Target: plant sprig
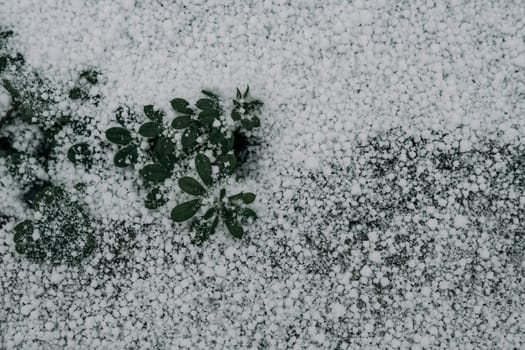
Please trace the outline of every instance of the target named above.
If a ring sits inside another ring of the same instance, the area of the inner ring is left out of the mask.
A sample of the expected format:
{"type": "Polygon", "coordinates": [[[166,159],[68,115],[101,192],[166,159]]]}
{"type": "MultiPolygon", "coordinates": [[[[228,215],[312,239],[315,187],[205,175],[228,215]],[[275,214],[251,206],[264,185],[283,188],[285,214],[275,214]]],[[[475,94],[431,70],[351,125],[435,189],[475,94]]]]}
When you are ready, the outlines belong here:
{"type": "MultiPolygon", "coordinates": [[[[196,232],[195,242],[199,244],[203,242],[215,233],[219,221],[221,219],[234,238],[242,238],[244,234],[242,223],[256,219],[257,215],[250,207],[243,206],[255,202],[256,194],[241,192],[231,196],[226,196],[226,191],[223,187],[219,192],[218,197],[214,198],[211,206],[203,210],[204,213],[192,221],[191,226],[196,232]]],[[[176,222],[181,222],[186,221],[194,217],[205,205],[205,199],[215,187],[215,181],[212,175],[212,164],[209,158],[203,154],[199,154],[195,159],[195,167],[199,177],[205,185],[203,185],[195,178],[186,176],[179,179],[178,184],[181,190],[186,193],[198,197],[194,199],[184,202],[176,206],[171,212],[171,219],[176,222]]]]}

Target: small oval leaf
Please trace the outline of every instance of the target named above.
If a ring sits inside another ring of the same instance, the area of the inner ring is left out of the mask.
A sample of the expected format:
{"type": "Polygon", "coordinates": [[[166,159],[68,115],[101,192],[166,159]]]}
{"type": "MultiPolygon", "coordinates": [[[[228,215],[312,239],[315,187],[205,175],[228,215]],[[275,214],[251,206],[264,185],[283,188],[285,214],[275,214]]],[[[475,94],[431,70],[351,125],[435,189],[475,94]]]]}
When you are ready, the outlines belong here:
{"type": "Polygon", "coordinates": [[[207,220],[211,218],[215,214],[216,210],[215,208],[211,208],[209,209],[208,209],[202,217],[203,219],[207,220]]]}
{"type": "Polygon", "coordinates": [[[252,116],[252,117],[244,119],[241,120],[241,123],[244,128],[249,131],[254,130],[252,129],[256,128],[260,127],[260,120],[258,117],[254,116],[252,116]]]}
{"type": "Polygon", "coordinates": [[[165,167],[160,164],[153,163],[155,164],[149,164],[143,167],[139,172],[142,177],[147,181],[155,183],[159,183],[165,181],[171,174],[165,167]]]}
{"type": "Polygon", "coordinates": [[[67,155],[68,159],[75,164],[89,164],[91,161],[91,151],[90,146],[86,143],[78,143],[80,144],[76,144],[69,148],[67,155]]]}
{"type": "Polygon", "coordinates": [[[174,208],[171,212],[171,219],[176,222],[180,222],[185,221],[189,219],[197,213],[201,206],[201,199],[195,199],[190,201],[180,204],[174,208]]]}
{"type": "Polygon", "coordinates": [[[180,98],[176,98],[170,101],[170,103],[176,112],[183,114],[191,114],[194,112],[187,106],[189,106],[189,102],[184,99],[180,98]]]}
{"type": "Polygon", "coordinates": [[[128,145],[131,141],[132,139],[130,131],[124,128],[120,127],[113,127],[106,130],[106,137],[110,142],[121,145],[128,145]]]}
{"type": "Polygon", "coordinates": [[[30,220],[25,220],[14,227],[15,234],[14,235],[15,248],[18,253],[23,254],[25,253],[28,246],[32,241],[32,236],[34,229],[34,223],[30,220]]]}
{"type": "Polygon", "coordinates": [[[236,200],[240,200],[245,204],[250,204],[254,202],[256,198],[256,196],[254,193],[246,192],[242,192],[235,195],[229,197],[229,199],[234,201],[236,200]]]}
{"type": "Polygon", "coordinates": [[[212,128],[209,134],[209,139],[210,143],[214,144],[218,144],[222,142],[225,139],[219,128],[212,128]]]}
{"type": "Polygon", "coordinates": [[[246,192],[248,193],[243,193],[241,199],[245,204],[249,204],[254,202],[256,198],[256,196],[254,193],[246,192]]]}
{"type": "Polygon", "coordinates": [[[198,181],[191,177],[182,177],[178,182],[179,187],[185,192],[189,194],[200,196],[202,196],[206,194],[206,190],[198,181]]]}
{"type": "Polygon", "coordinates": [[[207,96],[214,100],[219,100],[219,97],[215,94],[207,90],[201,90],[202,93],[207,96]]]}
{"type": "Polygon", "coordinates": [[[254,210],[253,210],[250,208],[243,208],[241,212],[241,216],[245,219],[250,219],[254,220],[257,219],[257,215],[254,210]]]}
{"type": "Polygon", "coordinates": [[[195,159],[195,164],[196,170],[199,176],[206,186],[210,186],[213,184],[212,171],[212,165],[210,160],[206,155],[202,154],[198,154],[195,159]]]}
{"type": "Polygon", "coordinates": [[[233,214],[230,210],[227,210],[225,214],[223,216],[224,222],[229,231],[234,237],[239,239],[243,237],[244,231],[242,227],[239,223],[235,218],[233,214]]]}
{"type": "Polygon", "coordinates": [[[145,137],[152,138],[159,136],[161,129],[158,123],[156,122],[147,122],[140,126],[139,131],[138,131],[140,135],[145,137]]]}
{"type": "Polygon", "coordinates": [[[164,117],[164,112],[159,110],[155,110],[153,105],[147,105],[143,107],[143,110],[146,116],[151,120],[158,123],[162,123],[163,115],[164,117]]]}
{"type": "Polygon", "coordinates": [[[181,142],[183,149],[187,150],[192,148],[197,144],[197,140],[198,134],[197,128],[191,126],[185,130],[181,137],[181,142]]]}
{"type": "Polygon", "coordinates": [[[122,148],[115,154],[114,159],[114,164],[118,167],[119,167],[123,168],[136,163],[138,158],[138,154],[137,147],[134,145],[129,145],[122,148]]]}
{"type": "Polygon", "coordinates": [[[176,129],[184,129],[188,127],[191,123],[192,121],[190,116],[182,116],[176,118],[172,121],[171,126],[176,129]]]}
{"type": "Polygon", "coordinates": [[[211,99],[199,99],[196,103],[195,105],[200,109],[203,110],[209,110],[213,109],[217,107],[217,102],[211,99]]]}

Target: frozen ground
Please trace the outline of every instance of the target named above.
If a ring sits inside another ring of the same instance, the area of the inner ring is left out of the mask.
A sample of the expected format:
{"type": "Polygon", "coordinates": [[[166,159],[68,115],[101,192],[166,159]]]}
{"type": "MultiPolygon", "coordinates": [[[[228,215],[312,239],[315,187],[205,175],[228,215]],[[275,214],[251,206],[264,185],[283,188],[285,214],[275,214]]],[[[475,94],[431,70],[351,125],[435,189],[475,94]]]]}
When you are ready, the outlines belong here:
{"type": "MultiPolygon", "coordinates": [[[[249,163],[250,174],[242,185],[258,194],[256,208],[260,217],[241,241],[234,240],[222,229],[202,247],[192,246],[186,225],[173,224],[165,211],[146,212],[127,172],[116,170],[103,161],[90,173],[65,161],[56,164],[56,179],[69,186],[78,178],[88,184],[86,201],[93,216],[107,225],[97,234],[102,247],[78,269],[32,264],[15,253],[10,222],[0,230],[0,349],[353,349],[357,348],[448,349],[521,349],[525,347],[525,4],[521,1],[279,1],[84,1],[0,0],[0,24],[16,32],[11,45],[24,55],[28,65],[43,75],[58,92],[59,108],[80,116],[92,116],[93,143],[112,122],[112,111],[123,103],[138,109],[149,103],[170,111],[169,101],[178,95],[194,101],[202,87],[229,98],[237,87],[249,83],[254,95],[264,101],[261,141],[249,163]],[[81,70],[92,67],[102,72],[102,81],[94,89],[104,97],[97,109],[70,102],[66,93],[81,70]],[[137,235],[131,243],[122,243],[115,222],[137,235]]],[[[4,181],[0,191],[2,206],[15,194],[4,181]]],[[[8,103],[8,97],[1,96],[0,107],[8,103]]]]}

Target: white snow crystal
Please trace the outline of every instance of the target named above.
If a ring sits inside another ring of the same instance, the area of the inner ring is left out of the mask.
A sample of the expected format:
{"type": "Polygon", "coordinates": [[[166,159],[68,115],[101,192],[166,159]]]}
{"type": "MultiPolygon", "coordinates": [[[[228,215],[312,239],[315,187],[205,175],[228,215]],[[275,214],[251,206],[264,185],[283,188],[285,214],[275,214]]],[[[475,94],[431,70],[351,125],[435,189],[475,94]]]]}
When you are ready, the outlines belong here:
{"type": "Polygon", "coordinates": [[[486,260],[490,258],[490,253],[488,249],[486,248],[480,248],[478,251],[479,254],[482,259],[486,260]]]}
{"type": "Polygon", "coordinates": [[[5,116],[10,107],[11,103],[11,96],[8,91],[4,88],[4,86],[0,84],[0,120],[5,116]]]}
{"type": "Polygon", "coordinates": [[[468,223],[468,219],[466,216],[462,215],[457,215],[454,219],[454,226],[457,228],[462,228],[466,227],[468,223]]]}
{"type": "Polygon", "coordinates": [[[315,170],[319,168],[319,159],[313,156],[309,156],[311,157],[307,157],[304,161],[305,168],[308,170],[315,170]]]}
{"type": "Polygon", "coordinates": [[[360,184],[358,182],[354,182],[351,187],[351,194],[355,196],[360,195],[362,192],[360,184]]]}
{"type": "Polygon", "coordinates": [[[33,305],[29,304],[26,304],[20,308],[20,312],[25,316],[29,315],[33,309],[33,305]]]}
{"type": "Polygon", "coordinates": [[[372,262],[379,263],[381,262],[381,253],[378,251],[373,251],[369,253],[369,258],[372,262]]]}
{"type": "Polygon", "coordinates": [[[459,148],[460,152],[467,152],[471,150],[472,148],[472,143],[468,140],[461,140],[459,148]]]}
{"type": "Polygon", "coordinates": [[[525,68],[525,53],[523,53],[518,56],[513,58],[511,61],[513,64],[521,68],[525,68]]]}
{"type": "Polygon", "coordinates": [[[377,232],[371,231],[367,234],[369,240],[372,242],[377,242],[378,238],[378,236],[377,232]]]}
{"type": "Polygon", "coordinates": [[[370,277],[372,275],[372,271],[370,267],[367,265],[366,265],[360,270],[360,274],[365,277],[370,277]]]}
{"type": "Polygon", "coordinates": [[[224,265],[216,265],[214,269],[215,273],[216,276],[223,277],[226,275],[227,271],[227,267],[224,265]]]}
{"type": "Polygon", "coordinates": [[[332,303],[331,306],[331,311],[334,318],[336,318],[343,317],[346,311],[345,306],[339,303],[332,303]]]}
{"type": "Polygon", "coordinates": [[[431,230],[435,230],[438,226],[438,221],[435,219],[429,219],[426,224],[431,230]]]}

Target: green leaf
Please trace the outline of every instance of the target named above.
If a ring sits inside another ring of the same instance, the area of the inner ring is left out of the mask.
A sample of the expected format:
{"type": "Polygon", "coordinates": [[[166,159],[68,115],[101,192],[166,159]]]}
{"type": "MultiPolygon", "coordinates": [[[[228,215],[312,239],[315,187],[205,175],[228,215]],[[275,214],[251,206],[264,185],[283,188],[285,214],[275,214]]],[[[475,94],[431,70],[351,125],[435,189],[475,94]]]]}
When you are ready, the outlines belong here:
{"type": "Polygon", "coordinates": [[[138,159],[138,154],[137,147],[134,145],[129,145],[122,148],[115,154],[114,159],[114,164],[118,167],[119,167],[123,168],[136,163],[138,159]]]}
{"type": "Polygon", "coordinates": [[[256,198],[256,195],[253,193],[247,192],[249,193],[243,193],[242,199],[243,203],[248,204],[250,204],[254,202],[256,198]]]}
{"type": "Polygon", "coordinates": [[[175,145],[169,138],[161,136],[158,140],[156,144],[153,152],[154,156],[157,160],[159,162],[163,165],[168,169],[172,169],[177,162],[177,158],[175,152],[175,145]]]}
{"type": "Polygon", "coordinates": [[[240,215],[245,219],[251,219],[255,220],[257,219],[257,215],[254,210],[253,210],[250,208],[243,208],[241,211],[240,215]]]}
{"type": "Polygon", "coordinates": [[[205,90],[201,90],[202,93],[207,96],[214,100],[218,101],[219,99],[219,97],[215,94],[209,91],[205,90]]]}
{"type": "Polygon", "coordinates": [[[214,121],[220,117],[220,111],[215,109],[209,109],[207,110],[203,110],[203,111],[199,113],[199,119],[202,123],[207,125],[210,126],[212,125],[214,121]]]}
{"type": "Polygon", "coordinates": [[[76,87],[69,91],[69,97],[74,100],[76,100],[82,98],[85,94],[80,88],[76,87]]]}
{"type": "Polygon", "coordinates": [[[75,164],[87,164],[91,162],[91,151],[90,146],[86,143],[78,143],[80,144],[76,144],[69,148],[67,155],[68,159],[75,164]]]}
{"type": "Polygon", "coordinates": [[[254,100],[252,101],[247,103],[247,109],[251,111],[259,109],[263,104],[263,102],[259,100],[254,100]]]}
{"type": "Polygon", "coordinates": [[[202,196],[206,194],[206,190],[198,181],[191,177],[182,177],[178,182],[179,187],[185,192],[193,195],[202,196]]]}
{"type": "Polygon", "coordinates": [[[89,70],[82,72],[80,75],[81,78],[85,78],[88,82],[92,84],[96,84],[98,82],[98,78],[99,72],[92,70],[89,70]]]}
{"type": "Polygon", "coordinates": [[[158,137],[161,131],[161,129],[158,123],[156,122],[147,122],[142,125],[139,129],[138,133],[142,136],[150,138],[157,137],[158,137]]]}
{"type": "Polygon", "coordinates": [[[9,93],[13,99],[17,99],[21,97],[20,93],[13,85],[9,80],[5,79],[2,80],[3,86],[9,93]]]}
{"type": "Polygon", "coordinates": [[[198,174],[206,186],[210,186],[213,184],[212,171],[212,165],[210,160],[206,155],[202,154],[198,154],[195,159],[195,167],[198,174]]]}
{"type": "Polygon", "coordinates": [[[219,128],[212,128],[209,134],[209,140],[211,144],[217,144],[221,143],[224,139],[224,137],[219,128]]]}
{"type": "Polygon", "coordinates": [[[156,209],[163,205],[167,202],[167,200],[163,195],[159,188],[153,188],[146,196],[145,203],[145,207],[148,209],[156,209]]]}
{"type": "Polygon", "coordinates": [[[234,155],[230,154],[226,154],[218,157],[216,162],[219,168],[220,174],[223,176],[227,176],[232,175],[235,170],[237,166],[237,161],[234,155]]]}
{"type": "Polygon", "coordinates": [[[236,97],[237,99],[241,99],[242,97],[242,95],[239,89],[237,87],[236,92],[236,97]]]}
{"type": "Polygon", "coordinates": [[[246,193],[242,192],[240,193],[229,197],[230,200],[240,200],[244,203],[246,204],[250,204],[254,202],[256,198],[256,195],[253,193],[248,192],[246,193]]]}
{"type": "Polygon", "coordinates": [[[113,127],[106,130],[105,134],[107,139],[111,142],[120,145],[125,145],[129,144],[132,140],[131,134],[130,131],[122,127],[113,127]]]}
{"type": "Polygon", "coordinates": [[[193,114],[193,113],[192,109],[187,106],[189,106],[189,102],[184,99],[180,98],[176,98],[170,101],[170,103],[176,112],[183,114],[193,114]]]}
{"type": "Polygon", "coordinates": [[[239,239],[243,237],[244,231],[242,227],[236,219],[234,213],[230,210],[225,210],[223,214],[223,219],[225,224],[229,231],[234,237],[239,239]]]}
{"type": "Polygon", "coordinates": [[[192,125],[192,126],[188,127],[183,133],[181,137],[181,142],[183,149],[187,150],[192,148],[197,144],[198,130],[197,128],[192,125]]]}
{"type": "Polygon", "coordinates": [[[250,118],[246,118],[241,120],[241,123],[244,128],[249,131],[253,130],[255,128],[260,127],[260,120],[257,116],[253,116],[250,118]]]}
{"type": "Polygon", "coordinates": [[[165,114],[164,112],[159,110],[155,110],[153,105],[146,105],[142,108],[146,116],[147,117],[151,120],[160,124],[162,123],[163,118],[165,114]]]}
{"type": "Polygon", "coordinates": [[[233,150],[234,148],[235,142],[235,138],[232,136],[228,138],[225,138],[221,141],[222,151],[225,154],[233,150]]]}
{"type": "Polygon", "coordinates": [[[237,121],[241,119],[241,115],[239,111],[237,109],[233,109],[235,110],[232,110],[231,115],[232,120],[237,121]]]}
{"type": "Polygon", "coordinates": [[[209,209],[205,212],[205,213],[202,218],[206,220],[210,219],[215,214],[216,210],[215,208],[211,208],[209,209]]]}
{"type": "Polygon", "coordinates": [[[248,96],[249,90],[249,85],[247,85],[247,87],[243,95],[243,98],[246,98],[248,96]]]}
{"type": "Polygon", "coordinates": [[[218,223],[219,218],[215,217],[213,221],[202,221],[198,219],[194,220],[191,225],[192,231],[195,231],[195,237],[192,242],[199,245],[207,240],[210,236],[214,234],[218,223]]]}
{"type": "Polygon", "coordinates": [[[184,129],[188,127],[191,124],[192,120],[190,116],[180,116],[182,117],[177,117],[172,121],[171,126],[176,129],[184,129]]]}
{"type": "Polygon", "coordinates": [[[164,181],[171,176],[170,172],[162,165],[154,163],[155,164],[149,164],[143,167],[139,172],[142,177],[147,181],[154,183],[159,183],[164,181]]]}
{"type": "Polygon", "coordinates": [[[5,69],[7,67],[8,61],[8,56],[1,56],[0,59],[0,73],[2,73],[5,69]]]}
{"type": "Polygon", "coordinates": [[[214,109],[218,106],[217,102],[211,99],[199,99],[196,103],[195,105],[200,109],[203,110],[207,110],[214,109]]]}
{"type": "Polygon", "coordinates": [[[210,228],[210,235],[213,235],[215,233],[216,229],[217,225],[218,227],[219,218],[220,217],[216,216],[213,221],[210,228]]]}
{"type": "Polygon", "coordinates": [[[171,219],[176,222],[180,222],[185,221],[189,219],[197,213],[201,206],[201,199],[196,199],[180,204],[174,208],[171,212],[171,219]]]}
{"type": "Polygon", "coordinates": [[[33,241],[32,236],[34,229],[34,223],[30,220],[26,220],[14,226],[15,235],[14,233],[15,250],[20,254],[24,254],[27,249],[29,244],[33,241]]]}

